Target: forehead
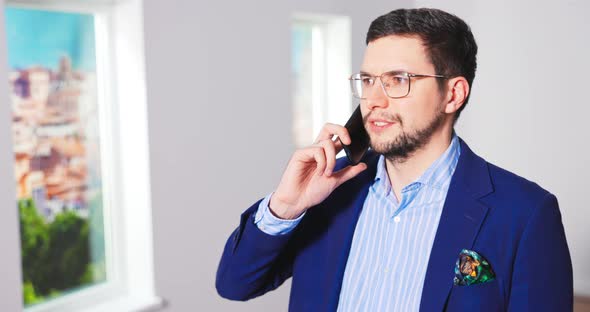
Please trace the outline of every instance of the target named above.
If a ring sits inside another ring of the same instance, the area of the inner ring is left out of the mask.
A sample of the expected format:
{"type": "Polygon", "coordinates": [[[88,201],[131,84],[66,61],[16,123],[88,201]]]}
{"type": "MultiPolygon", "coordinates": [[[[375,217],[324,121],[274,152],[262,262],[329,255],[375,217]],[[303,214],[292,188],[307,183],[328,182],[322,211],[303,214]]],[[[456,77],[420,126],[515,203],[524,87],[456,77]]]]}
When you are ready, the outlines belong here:
{"type": "Polygon", "coordinates": [[[423,41],[418,36],[404,36],[392,35],[372,41],[368,44],[365,52],[361,70],[374,75],[379,75],[384,72],[395,70],[401,70],[414,73],[429,74],[434,72],[434,68],[429,58],[423,45],[423,41]]]}

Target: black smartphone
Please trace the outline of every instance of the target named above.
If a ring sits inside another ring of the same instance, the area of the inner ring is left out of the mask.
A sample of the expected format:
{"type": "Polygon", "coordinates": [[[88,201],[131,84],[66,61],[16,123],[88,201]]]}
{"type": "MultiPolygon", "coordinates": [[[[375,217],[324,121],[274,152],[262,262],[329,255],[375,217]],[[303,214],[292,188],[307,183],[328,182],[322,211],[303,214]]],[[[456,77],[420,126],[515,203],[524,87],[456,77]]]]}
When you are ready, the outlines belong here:
{"type": "Polygon", "coordinates": [[[352,166],[358,164],[368,150],[370,145],[370,140],[363,123],[363,120],[359,104],[345,125],[346,130],[347,129],[351,139],[351,145],[346,145],[341,142],[344,150],[349,161],[352,166]]]}

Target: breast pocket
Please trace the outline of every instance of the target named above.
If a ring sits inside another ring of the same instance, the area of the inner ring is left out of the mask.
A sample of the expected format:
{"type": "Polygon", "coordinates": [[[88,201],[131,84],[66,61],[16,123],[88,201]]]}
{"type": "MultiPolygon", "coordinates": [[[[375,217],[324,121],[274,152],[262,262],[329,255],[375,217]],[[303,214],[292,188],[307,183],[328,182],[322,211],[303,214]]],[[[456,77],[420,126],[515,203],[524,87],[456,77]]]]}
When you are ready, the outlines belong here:
{"type": "Polygon", "coordinates": [[[499,279],[494,280],[486,283],[463,286],[453,285],[447,305],[446,311],[505,311],[501,285],[499,279]]]}

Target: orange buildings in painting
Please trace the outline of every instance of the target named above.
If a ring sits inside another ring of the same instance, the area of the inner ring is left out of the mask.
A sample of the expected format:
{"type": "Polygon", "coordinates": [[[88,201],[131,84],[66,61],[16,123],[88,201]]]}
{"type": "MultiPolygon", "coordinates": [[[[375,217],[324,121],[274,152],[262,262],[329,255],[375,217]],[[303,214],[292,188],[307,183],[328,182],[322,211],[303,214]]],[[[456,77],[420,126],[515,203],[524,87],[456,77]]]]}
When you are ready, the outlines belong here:
{"type": "Polygon", "coordinates": [[[85,129],[79,112],[81,89],[83,79],[82,75],[73,71],[69,59],[65,57],[60,62],[58,72],[53,72],[49,69],[37,67],[11,72],[10,83],[12,87],[13,135],[15,158],[15,180],[17,184],[17,195],[19,199],[33,198],[40,213],[49,219],[56,213],[65,209],[74,209],[84,216],[87,205],[88,171],[85,129]]]}

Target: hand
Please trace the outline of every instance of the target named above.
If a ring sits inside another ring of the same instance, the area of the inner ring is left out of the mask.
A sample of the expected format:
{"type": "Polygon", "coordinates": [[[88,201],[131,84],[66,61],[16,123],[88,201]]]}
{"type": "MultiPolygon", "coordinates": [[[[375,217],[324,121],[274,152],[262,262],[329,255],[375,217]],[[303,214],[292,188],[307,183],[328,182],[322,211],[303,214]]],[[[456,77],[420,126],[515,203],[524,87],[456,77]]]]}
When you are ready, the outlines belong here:
{"type": "Polygon", "coordinates": [[[367,168],[366,164],[362,163],[344,168],[337,172],[333,172],[336,161],[336,155],[342,148],[342,143],[349,145],[351,140],[346,128],[339,125],[326,123],[320,132],[315,144],[295,151],[290,160],[284,172],[278,187],[272,196],[269,205],[271,212],[281,219],[295,219],[308,209],[322,202],[340,185],[354,177],[367,168]],[[341,139],[335,141],[331,140],[336,135],[341,139]]]}

